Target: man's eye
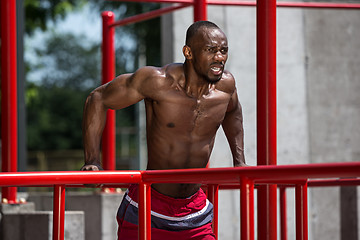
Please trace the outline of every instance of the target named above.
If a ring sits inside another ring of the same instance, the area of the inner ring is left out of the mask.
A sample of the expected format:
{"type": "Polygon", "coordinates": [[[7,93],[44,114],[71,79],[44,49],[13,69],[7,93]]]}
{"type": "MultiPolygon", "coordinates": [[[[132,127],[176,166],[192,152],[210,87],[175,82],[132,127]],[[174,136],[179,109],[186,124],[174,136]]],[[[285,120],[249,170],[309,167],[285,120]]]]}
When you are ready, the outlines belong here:
{"type": "Polygon", "coordinates": [[[228,50],[227,48],[223,48],[222,50],[221,48],[221,53],[224,54],[225,54],[229,51],[228,50]]]}
{"type": "Polygon", "coordinates": [[[214,52],[214,49],[210,47],[209,47],[205,49],[207,50],[205,51],[210,52],[214,52]]]}

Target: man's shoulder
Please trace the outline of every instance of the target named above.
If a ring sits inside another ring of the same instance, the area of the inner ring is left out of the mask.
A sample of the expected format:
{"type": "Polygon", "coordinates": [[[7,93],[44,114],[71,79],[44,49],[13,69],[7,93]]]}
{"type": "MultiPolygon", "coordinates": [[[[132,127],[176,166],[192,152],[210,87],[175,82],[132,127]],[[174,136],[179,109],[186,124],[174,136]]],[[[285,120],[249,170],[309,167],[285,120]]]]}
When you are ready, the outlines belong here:
{"type": "Polygon", "coordinates": [[[235,90],[236,88],[236,84],[234,76],[228,71],[224,71],[224,72],[220,81],[216,84],[216,88],[221,91],[232,94],[235,90]]]}
{"type": "Polygon", "coordinates": [[[138,75],[142,76],[141,79],[143,79],[139,84],[140,88],[144,89],[151,92],[151,96],[159,94],[163,91],[165,91],[171,88],[176,85],[180,77],[184,75],[182,68],[180,64],[169,64],[162,67],[157,67],[147,66],[139,68],[135,73],[134,76],[138,75]]]}
{"type": "Polygon", "coordinates": [[[143,74],[151,78],[158,78],[170,76],[183,75],[183,69],[182,64],[178,63],[171,63],[173,64],[168,64],[162,67],[146,66],[140,68],[134,73],[137,74],[143,74]]]}

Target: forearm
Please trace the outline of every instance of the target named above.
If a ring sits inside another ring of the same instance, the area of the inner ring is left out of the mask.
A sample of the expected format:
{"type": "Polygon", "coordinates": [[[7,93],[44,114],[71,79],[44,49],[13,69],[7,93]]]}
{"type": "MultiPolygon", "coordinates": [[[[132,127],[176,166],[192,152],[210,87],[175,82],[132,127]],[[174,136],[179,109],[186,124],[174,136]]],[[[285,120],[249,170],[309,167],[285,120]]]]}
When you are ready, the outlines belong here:
{"type": "Polygon", "coordinates": [[[106,114],[107,108],[103,104],[101,98],[101,93],[97,90],[96,90],[90,94],[87,99],[84,108],[82,129],[83,133],[83,138],[85,161],[85,165],[94,165],[101,166],[100,153],[100,148],[101,138],[105,123],[106,118],[106,114]]]}
{"type": "Polygon", "coordinates": [[[227,113],[222,124],[223,129],[227,138],[232,153],[233,159],[233,164],[235,167],[242,166],[246,166],[244,152],[244,137],[243,122],[241,105],[237,103],[232,111],[227,112],[227,113]]]}

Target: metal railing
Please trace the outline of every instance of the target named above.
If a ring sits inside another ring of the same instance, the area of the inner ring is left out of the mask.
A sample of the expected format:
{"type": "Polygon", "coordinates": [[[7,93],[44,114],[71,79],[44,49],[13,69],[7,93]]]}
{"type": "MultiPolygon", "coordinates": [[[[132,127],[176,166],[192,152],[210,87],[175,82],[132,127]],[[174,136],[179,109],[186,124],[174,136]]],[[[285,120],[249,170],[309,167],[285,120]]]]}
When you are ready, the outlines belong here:
{"type": "MultiPolygon", "coordinates": [[[[345,163],[313,164],[297,165],[263,166],[235,168],[222,168],[167,170],[137,171],[110,171],[82,172],[78,171],[68,172],[16,172],[0,174],[0,187],[25,186],[54,186],[53,227],[53,240],[64,240],[65,194],[65,187],[83,187],[83,184],[104,184],[104,187],[115,187],[133,183],[139,184],[139,240],[151,239],[151,201],[150,197],[151,191],[151,184],[156,183],[200,183],[207,186],[208,198],[214,205],[214,234],[218,235],[218,189],[240,189],[241,209],[240,213],[241,221],[241,240],[254,240],[254,189],[263,185],[278,185],[282,188],[291,186],[295,187],[296,240],[304,240],[308,238],[307,205],[307,186],[327,186],[350,185],[360,185],[360,162],[345,163]]],[[[286,224],[281,227],[286,231],[286,224]]],[[[280,200],[284,198],[280,193],[280,200]]],[[[270,231],[277,231],[275,228],[270,231]]],[[[283,204],[281,208],[287,205],[283,204]]]]}

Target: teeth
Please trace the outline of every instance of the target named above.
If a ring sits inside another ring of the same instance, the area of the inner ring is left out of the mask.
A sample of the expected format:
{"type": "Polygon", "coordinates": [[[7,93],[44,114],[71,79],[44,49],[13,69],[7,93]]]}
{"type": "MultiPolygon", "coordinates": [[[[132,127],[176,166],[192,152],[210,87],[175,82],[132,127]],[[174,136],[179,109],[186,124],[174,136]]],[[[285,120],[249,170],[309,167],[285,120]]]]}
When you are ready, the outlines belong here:
{"type": "Polygon", "coordinates": [[[215,71],[220,71],[220,68],[216,67],[212,67],[211,69],[215,71]]]}

